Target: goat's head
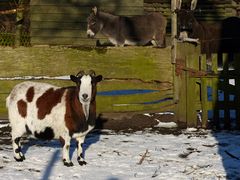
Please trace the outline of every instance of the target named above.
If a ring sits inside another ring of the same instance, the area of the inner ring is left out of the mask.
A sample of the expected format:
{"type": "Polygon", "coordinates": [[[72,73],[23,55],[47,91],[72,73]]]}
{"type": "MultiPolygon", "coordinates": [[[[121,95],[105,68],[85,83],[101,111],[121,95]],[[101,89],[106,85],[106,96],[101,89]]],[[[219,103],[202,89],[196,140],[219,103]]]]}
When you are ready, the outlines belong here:
{"type": "Polygon", "coordinates": [[[99,17],[99,12],[97,8],[98,7],[94,7],[92,10],[92,12],[87,19],[87,36],[91,38],[93,38],[101,29],[102,25],[98,17],[99,17]]]}
{"type": "Polygon", "coordinates": [[[70,79],[74,82],[76,83],[78,91],[78,95],[79,101],[83,104],[88,104],[92,101],[95,100],[97,89],[96,90],[97,83],[101,81],[103,77],[100,75],[96,76],[95,72],[92,70],[91,69],[88,73],[84,73],[84,71],[80,71],[76,76],[72,75],[70,75],[70,79]]]}
{"type": "Polygon", "coordinates": [[[177,33],[178,39],[182,39],[181,40],[185,38],[191,37],[191,33],[193,32],[193,27],[197,22],[196,18],[194,16],[194,11],[196,7],[197,3],[197,0],[193,0],[191,1],[191,5],[190,10],[186,9],[181,9],[182,0],[178,0],[177,7],[178,8],[174,11],[177,13],[177,29],[178,35],[177,33]]]}

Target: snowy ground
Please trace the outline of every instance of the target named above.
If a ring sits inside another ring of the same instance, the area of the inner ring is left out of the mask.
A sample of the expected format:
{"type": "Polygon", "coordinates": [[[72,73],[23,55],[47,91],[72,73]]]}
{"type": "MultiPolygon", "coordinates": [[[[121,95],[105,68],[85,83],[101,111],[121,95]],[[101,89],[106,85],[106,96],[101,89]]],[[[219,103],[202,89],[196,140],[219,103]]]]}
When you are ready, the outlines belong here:
{"type": "MultiPolygon", "coordinates": [[[[163,135],[158,132],[145,131],[130,133],[125,133],[101,132],[103,133],[94,132],[88,136],[84,145],[85,153],[85,157],[88,164],[85,166],[79,166],[76,160],[76,150],[74,146],[71,147],[72,158],[74,165],[73,167],[64,167],[61,158],[61,154],[62,150],[58,141],[45,142],[33,140],[25,142],[23,148],[26,158],[25,162],[17,162],[13,159],[12,152],[12,148],[9,142],[9,133],[1,134],[2,141],[0,141],[0,179],[22,179],[61,179],[102,180],[122,180],[135,179],[139,180],[158,179],[168,179],[172,180],[187,179],[240,179],[240,132],[224,132],[212,133],[208,131],[184,131],[178,135],[168,134],[163,135]]],[[[2,124],[0,127],[0,133],[5,128],[9,124],[2,124]]]]}

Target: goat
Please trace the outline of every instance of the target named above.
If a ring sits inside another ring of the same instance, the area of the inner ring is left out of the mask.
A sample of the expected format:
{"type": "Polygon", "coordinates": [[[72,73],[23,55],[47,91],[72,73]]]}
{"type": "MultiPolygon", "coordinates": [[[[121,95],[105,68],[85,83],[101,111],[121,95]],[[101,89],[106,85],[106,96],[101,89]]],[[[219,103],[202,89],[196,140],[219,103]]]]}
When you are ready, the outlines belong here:
{"type": "Polygon", "coordinates": [[[31,134],[35,137],[44,140],[59,139],[63,148],[63,154],[62,158],[65,166],[73,166],[69,156],[70,140],[74,137],[77,141],[77,160],[80,165],[85,165],[86,163],[83,156],[82,149],[82,145],[88,132],[94,128],[96,117],[96,103],[97,83],[102,80],[102,75],[96,76],[94,71],[91,70],[87,75],[81,70],[76,76],[70,75],[71,80],[76,83],[76,86],[68,87],[59,87],[44,83],[40,83],[28,81],[17,84],[6,99],[6,105],[8,109],[9,120],[12,128],[12,140],[14,157],[16,161],[23,161],[25,158],[21,150],[21,145],[20,140],[22,135],[26,133],[31,134]]]}
{"type": "Polygon", "coordinates": [[[93,7],[93,11],[87,19],[88,23],[87,28],[87,35],[92,38],[99,32],[103,33],[110,41],[112,43],[116,46],[133,45],[145,45],[151,42],[155,46],[162,48],[166,46],[165,42],[165,38],[167,22],[166,18],[160,13],[154,12],[156,13],[152,13],[145,15],[141,15],[130,17],[119,16],[113,15],[109,13],[103,12],[98,10],[97,7],[93,7]]]}

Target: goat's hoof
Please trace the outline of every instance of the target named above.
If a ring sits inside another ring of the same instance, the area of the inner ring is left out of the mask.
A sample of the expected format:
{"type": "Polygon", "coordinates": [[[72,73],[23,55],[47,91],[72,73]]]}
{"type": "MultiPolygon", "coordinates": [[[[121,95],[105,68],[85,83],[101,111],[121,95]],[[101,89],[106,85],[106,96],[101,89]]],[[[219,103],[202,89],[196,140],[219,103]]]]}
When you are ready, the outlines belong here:
{"type": "Polygon", "coordinates": [[[63,159],[63,162],[65,166],[69,167],[73,166],[73,163],[71,161],[69,162],[66,161],[66,159],[63,159]]]}
{"type": "Polygon", "coordinates": [[[85,161],[78,161],[79,165],[82,166],[87,164],[87,162],[85,161]]]}
{"type": "Polygon", "coordinates": [[[24,156],[20,156],[20,158],[18,158],[14,157],[14,158],[17,162],[21,162],[25,160],[25,157],[24,156]]]}

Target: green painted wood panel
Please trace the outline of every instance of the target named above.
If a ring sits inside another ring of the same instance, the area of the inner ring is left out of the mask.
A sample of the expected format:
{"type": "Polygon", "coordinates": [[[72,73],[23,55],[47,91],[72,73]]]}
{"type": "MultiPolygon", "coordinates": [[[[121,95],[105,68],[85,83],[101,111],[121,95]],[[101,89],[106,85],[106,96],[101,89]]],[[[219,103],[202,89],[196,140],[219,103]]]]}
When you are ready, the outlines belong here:
{"type": "MultiPolygon", "coordinates": [[[[97,74],[103,74],[104,80],[98,85],[98,92],[118,90],[155,90],[152,92],[141,94],[141,93],[121,95],[123,94],[103,96],[105,95],[97,95],[98,113],[109,112],[143,111],[148,112],[155,111],[159,112],[167,110],[173,110],[173,102],[172,98],[173,94],[172,87],[172,68],[170,56],[170,47],[163,49],[148,47],[101,48],[82,48],[78,49],[59,47],[52,47],[42,46],[44,47],[16,48],[1,48],[0,73],[0,117],[6,116],[5,100],[11,89],[18,83],[23,80],[8,80],[5,78],[21,77],[36,76],[40,77],[45,76],[51,77],[75,74],[80,70],[87,70],[91,69],[95,70],[97,74]]],[[[48,82],[60,86],[64,86],[75,85],[70,80],[43,80],[40,78],[39,82],[48,82]]]]}

